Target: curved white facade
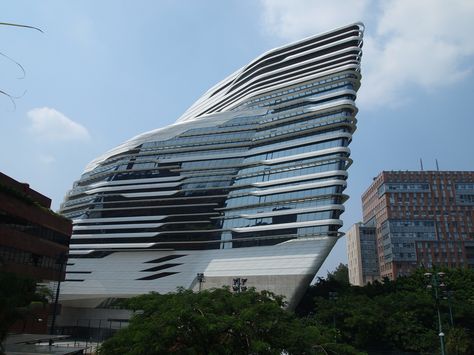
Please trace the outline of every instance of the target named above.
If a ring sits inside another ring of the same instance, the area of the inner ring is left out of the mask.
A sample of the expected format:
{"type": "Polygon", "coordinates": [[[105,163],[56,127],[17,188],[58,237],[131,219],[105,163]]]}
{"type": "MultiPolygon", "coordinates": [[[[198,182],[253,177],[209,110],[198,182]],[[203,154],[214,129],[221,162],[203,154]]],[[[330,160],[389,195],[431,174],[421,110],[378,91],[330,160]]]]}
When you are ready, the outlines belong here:
{"type": "Polygon", "coordinates": [[[247,278],[247,285],[285,295],[293,303],[312,279],[339,236],[348,168],[351,163],[349,145],[356,126],[356,93],[360,85],[360,66],[363,26],[356,23],[267,52],[210,89],[172,125],[139,135],[126,142],[90,163],[61,206],[61,213],[73,219],[74,225],[66,282],[62,286],[62,305],[80,307],[102,307],[109,299],[133,296],[151,291],[170,292],[181,286],[189,288],[231,286],[233,277],[247,278]],[[197,273],[204,273],[204,283],[198,286],[197,273]]]}

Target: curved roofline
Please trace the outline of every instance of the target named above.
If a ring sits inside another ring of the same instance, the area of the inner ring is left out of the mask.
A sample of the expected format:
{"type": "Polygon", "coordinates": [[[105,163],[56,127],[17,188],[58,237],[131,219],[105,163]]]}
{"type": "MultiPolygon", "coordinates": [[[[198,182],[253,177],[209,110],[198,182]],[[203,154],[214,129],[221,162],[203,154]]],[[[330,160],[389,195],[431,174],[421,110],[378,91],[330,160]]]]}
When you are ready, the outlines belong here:
{"type": "MultiPolygon", "coordinates": [[[[333,29],[320,34],[309,36],[297,41],[278,47],[272,49],[265,52],[254,59],[246,65],[234,72],[223,80],[214,85],[211,89],[208,90],[199,98],[178,118],[176,122],[182,122],[196,119],[202,117],[204,113],[215,108],[215,113],[230,107],[218,105],[226,100],[229,93],[232,92],[233,83],[237,84],[241,76],[245,74],[247,70],[253,70],[251,68],[263,58],[270,57],[274,52],[276,56],[283,53],[276,53],[292,47],[296,47],[300,44],[307,44],[310,42],[329,35],[333,33],[338,33],[335,35],[341,35],[337,32],[347,29],[348,31],[354,27],[358,27],[361,34],[359,37],[361,42],[365,27],[362,22],[355,22],[350,24],[333,29]]],[[[306,45],[301,47],[299,55],[303,55],[307,50],[306,45]]],[[[295,57],[295,52],[290,56],[295,57]]],[[[336,45],[334,43],[329,46],[336,45]]],[[[267,75],[271,74],[271,70],[267,75]]],[[[294,48],[291,50],[297,50],[294,48]]]]}

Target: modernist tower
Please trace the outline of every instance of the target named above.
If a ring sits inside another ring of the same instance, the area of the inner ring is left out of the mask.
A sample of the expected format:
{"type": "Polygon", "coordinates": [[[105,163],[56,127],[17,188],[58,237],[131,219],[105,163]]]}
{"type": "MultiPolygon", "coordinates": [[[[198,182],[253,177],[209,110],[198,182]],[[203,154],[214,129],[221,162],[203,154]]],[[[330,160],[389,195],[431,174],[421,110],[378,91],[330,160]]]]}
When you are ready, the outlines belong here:
{"type": "Polygon", "coordinates": [[[356,108],[354,103],[359,86],[363,25],[357,23],[272,50],[260,56],[209,90],[172,125],[145,133],[133,138],[90,163],[62,204],[61,213],[73,219],[74,225],[66,281],[62,287],[62,302],[65,307],[104,307],[109,300],[155,291],[162,293],[176,290],[179,285],[188,288],[231,286],[234,278],[247,278],[247,285],[285,295],[291,304],[308,285],[340,235],[340,216],[344,208],[347,169],[351,163],[349,145],[356,126],[356,108]]]}

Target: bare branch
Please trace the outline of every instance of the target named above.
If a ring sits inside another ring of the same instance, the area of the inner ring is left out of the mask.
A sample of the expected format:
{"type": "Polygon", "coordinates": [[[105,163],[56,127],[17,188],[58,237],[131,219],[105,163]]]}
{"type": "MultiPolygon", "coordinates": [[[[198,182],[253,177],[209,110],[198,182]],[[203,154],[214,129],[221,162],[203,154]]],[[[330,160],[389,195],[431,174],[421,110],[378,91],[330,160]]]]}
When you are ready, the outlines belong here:
{"type": "Polygon", "coordinates": [[[22,77],[17,78],[19,79],[24,79],[26,75],[26,72],[23,66],[18,62],[12,58],[5,54],[1,52],[0,51],[0,56],[2,56],[7,59],[14,63],[15,64],[21,69],[22,73],[22,77]]]}
{"type": "Polygon", "coordinates": [[[8,93],[4,91],[0,90],[0,95],[4,95],[8,97],[12,103],[14,108],[15,110],[16,108],[16,104],[14,100],[14,97],[8,93]]]}
{"type": "Polygon", "coordinates": [[[42,33],[44,33],[41,29],[33,26],[19,24],[11,23],[0,22],[0,25],[6,26],[10,26],[17,27],[33,29],[38,31],[42,33]]]}

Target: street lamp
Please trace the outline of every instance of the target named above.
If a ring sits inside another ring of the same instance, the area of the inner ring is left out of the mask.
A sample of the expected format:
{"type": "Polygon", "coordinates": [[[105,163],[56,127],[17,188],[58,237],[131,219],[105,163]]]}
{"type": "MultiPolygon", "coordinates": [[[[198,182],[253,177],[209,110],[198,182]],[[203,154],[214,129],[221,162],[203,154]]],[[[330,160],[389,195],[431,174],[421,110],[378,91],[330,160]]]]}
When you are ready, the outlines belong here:
{"type": "Polygon", "coordinates": [[[233,283],[232,288],[234,292],[238,292],[238,293],[247,291],[247,285],[246,287],[247,278],[242,278],[238,277],[240,278],[233,278],[233,283]]]}
{"type": "Polygon", "coordinates": [[[441,355],[445,355],[444,332],[443,334],[442,326],[440,310],[439,306],[440,302],[441,292],[446,286],[444,282],[445,272],[431,273],[428,272],[424,274],[428,284],[426,288],[431,290],[434,297],[437,311],[438,324],[441,350],[441,355]]]}
{"type": "Polygon", "coordinates": [[[199,283],[199,292],[201,291],[202,287],[202,283],[206,281],[205,280],[204,273],[197,273],[197,280],[199,283]]]}
{"type": "Polygon", "coordinates": [[[450,319],[450,323],[453,328],[454,325],[454,320],[453,316],[452,307],[451,301],[454,294],[454,291],[450,290],[446,290],[444,291],[443,292],[443,299],[446,299],[448,302],[449,311],[450,319]]]}
{"type": "Polygon", "coordinates": [[[49,346],[53,346],[53,340],[52,336],[54,335],[55,331],[55,323],[56,319],[58,302],[60,291],[60,286],[64,265],[66,264],[68,257],[66,253],[63,253],[59,254],[56,260],[56,264],[59,264],[59,274],[55,300],[53,310],[53,316],[50,330],[50,334],[51,336],[49,340],[49,346]]]}
{"type": "MultiPolygon", "coordinates": [[[[330,291],[328,294],[329,300],[331,300],[335,307],[335,304],[338,298],[338,293],[333,291],[330,291]]],[[[337,342],[337,338],[336,323],[336,311],[334,308],[333,317],[333,322],[334,334],[334,338],[335,342],[337,342]]]]}

